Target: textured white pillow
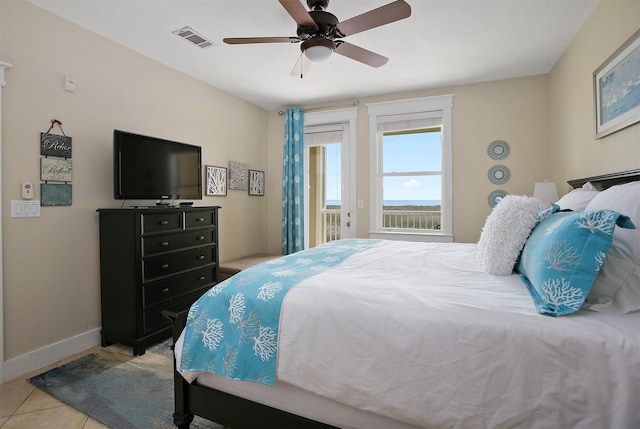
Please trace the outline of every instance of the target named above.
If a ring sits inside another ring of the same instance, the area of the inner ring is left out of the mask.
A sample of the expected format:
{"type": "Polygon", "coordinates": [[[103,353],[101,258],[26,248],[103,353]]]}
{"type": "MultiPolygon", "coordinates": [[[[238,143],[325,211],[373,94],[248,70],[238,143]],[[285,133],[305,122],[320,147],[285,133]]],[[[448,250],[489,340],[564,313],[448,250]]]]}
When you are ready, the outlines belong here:
{"type": "Polygon", "coordinates": [[[559,206],[563,210],[569,209],[575,211],[584,211],[589,203],[599,192],[591,183],[587,182],[582,187],[573,190],[558,200],[555,204],[559,206]]]}
{"type": "Polygon", "coordinates": [[[545,208],[544,204],[535,198],[523,196],[507,195],[495,206],[492,212],[487,218],[478,243],[478,257],[480,265],[485,272],[495,275],[511,275],[519,255],[526,241],[537,222],[539,212],[545,208]]]}
{"type": "Polygon", "coordinates": [[[599,193],[587,206],[586,210],[611,209],[628,216],[635,225],[637,229],[625,229],[616,227],[611,247],[590,292],[584,307],[596,311],[607,313],[624,313],[640,310],[640,228],[640,185],[639,181],[615,186],[599,193]]]}

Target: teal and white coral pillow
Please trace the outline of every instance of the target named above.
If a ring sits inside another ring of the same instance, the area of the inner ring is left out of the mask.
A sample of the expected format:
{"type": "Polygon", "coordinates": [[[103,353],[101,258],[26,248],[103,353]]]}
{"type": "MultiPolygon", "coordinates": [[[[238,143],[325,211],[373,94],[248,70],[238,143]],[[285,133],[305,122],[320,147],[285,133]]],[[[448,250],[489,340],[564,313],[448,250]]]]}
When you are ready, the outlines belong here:
{"type": "Polygon", "coordinates": [[[541,313],[557,316],[576,312],[581,308],[606,257],[616,225],[624,228],[635,229],[634,225],[628,217],[612,210],[597,210],[582,212],[557,212],[560,207],[553,205],[551,211],[545,211],[540,222],[535,228],[525,245],[517,268],[533,299],[537,310],[541,313]]]}

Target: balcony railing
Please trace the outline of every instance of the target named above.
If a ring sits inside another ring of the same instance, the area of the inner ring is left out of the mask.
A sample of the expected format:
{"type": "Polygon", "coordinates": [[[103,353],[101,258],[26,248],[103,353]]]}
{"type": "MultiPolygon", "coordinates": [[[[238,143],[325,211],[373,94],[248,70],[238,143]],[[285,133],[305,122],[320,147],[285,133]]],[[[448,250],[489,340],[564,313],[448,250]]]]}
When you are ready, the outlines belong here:
{"type": "MultiPolygon", "coordinates": [[[[399,210],[383,209],[383,228],[395,230],[439,230],[441,223],[441,212],[430,210],[399,210]]],[[[340,230],[341,218],[339,209],[328,209],[326,208],[321,210],[323,221],[325,242],[328,242],[340,239],[340,230]]]]}
{"type": "Polygon", "coordinates": [[[322,214],[324,229],[324,233],[325,243],[340,239],[341,225],[341,214],[339,209],[326,209],[322,209],[322,214]]]}
{"type": "Polygon", "coordinates": [[[402,210],[391,210],[383,209],[383,228],[400,229],[415,229],[436,230],[440,229],[441,217],[441,212],[439,211],[402,210]]]}

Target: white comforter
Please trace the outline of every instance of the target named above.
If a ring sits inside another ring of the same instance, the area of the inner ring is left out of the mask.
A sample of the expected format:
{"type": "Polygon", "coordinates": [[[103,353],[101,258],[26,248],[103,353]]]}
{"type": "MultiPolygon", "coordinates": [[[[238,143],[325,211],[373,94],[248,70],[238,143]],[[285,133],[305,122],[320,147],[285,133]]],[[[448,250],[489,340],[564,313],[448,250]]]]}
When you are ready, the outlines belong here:
{"type": "MultiPolygon", "coordinates": [[[[350,406],[422,428],[640,428],[640,312],[623,315],[604,314],[583,310],[572,315],[555,318],[538,314],[529,293],[518,275],[494,276],[484,273],[476,263],[476,245],[383,241],[349,258],[337,267],[299,283],[287,293],[281,314],[277,374],[278,380],[350,406]]],[[[195,380],[197,373],[182,373],[188,381],[195,380]]],[[[181,339],[176,345],[176,358],[180,359],[181,339]]]]}
{"type": "Polygon", "coordinates": [[[554,318],[538,314],[524,284],[518,276],[497,277],[482,272],[476,264],[476,244],[436,244],[383,241],[345,261],[340,266],[299,283],[286,295],[281,318],[277,375],[280,380],[329,398],[421,427],[472,428],[635,428],[640,426],[640,314],[608,315],[583,310],[573,315],[554,318]]]}

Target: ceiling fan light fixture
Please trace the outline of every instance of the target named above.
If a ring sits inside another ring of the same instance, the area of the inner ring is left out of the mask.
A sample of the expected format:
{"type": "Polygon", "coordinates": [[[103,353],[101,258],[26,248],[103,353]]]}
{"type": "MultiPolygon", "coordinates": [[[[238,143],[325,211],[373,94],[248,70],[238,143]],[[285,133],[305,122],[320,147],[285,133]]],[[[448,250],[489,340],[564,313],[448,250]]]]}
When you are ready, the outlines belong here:
{"type": "Polygon", "coordinates": [[[319,62],[327,60],[331,55],[335,47],[335,42],[332,41],[323,37],[314,37],[303,42],[301,48],[303,52],[308,59],[313,62],[319,62]]]}
{"type": "Polygon", "coordinates": [[[304,52],[306,57],[313,62],[319,62],[327,60],[331,55],[333,51],[329,48],[324,46],[314,46],[309,48],[304,52]]]}

